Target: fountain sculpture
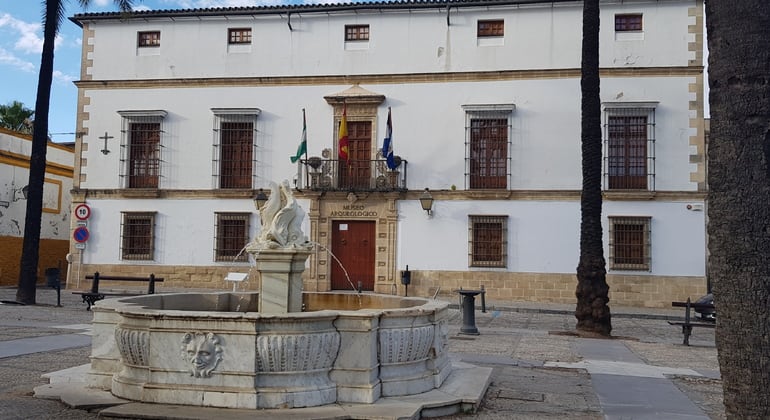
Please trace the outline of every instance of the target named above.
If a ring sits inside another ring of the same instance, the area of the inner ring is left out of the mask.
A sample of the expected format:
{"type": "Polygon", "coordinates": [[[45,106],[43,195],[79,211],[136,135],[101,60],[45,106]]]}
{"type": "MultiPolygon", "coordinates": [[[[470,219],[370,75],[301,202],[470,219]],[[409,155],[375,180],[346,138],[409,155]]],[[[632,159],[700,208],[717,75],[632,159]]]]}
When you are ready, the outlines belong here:
{"type": "Polygon", "coordinates": [[[134,401],[201,406],[240,408],[287,408],[310,407],[336,403],[375,403],[380,397],[413,395],[439,388],[453,369],[447,354],[448,328],[448,302],[386,295],[324,292],[302,293],[302,273],[312,249],[301,229],[304,213],[292,195],[287,181],[279,186],[273,184],[270,198],[260,211],[262,231],[245,249],[254,256],[262,281],[260,292],[173,293],[102,300],[94,308],[91,366],[88,376],[89,386],[110,390],[115,396],[134,401]]]}

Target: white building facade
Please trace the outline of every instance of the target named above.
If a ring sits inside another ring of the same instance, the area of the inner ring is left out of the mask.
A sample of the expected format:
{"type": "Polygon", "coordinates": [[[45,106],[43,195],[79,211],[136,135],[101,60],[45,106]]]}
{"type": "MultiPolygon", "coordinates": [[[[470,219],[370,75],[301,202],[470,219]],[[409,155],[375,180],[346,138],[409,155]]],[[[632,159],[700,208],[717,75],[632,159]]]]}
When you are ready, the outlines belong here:
{"type": "MultiPolygon", "coordinates": [[[[581,1],[459,1],[263,7],[138,12],[127,18],[118,13],[81,14],[71,19],[83,28],[83,51],[78,110],[78,138],[73,205],[88,204],[90,237],[83,249],[72,247],[80,277],[90,273],[164,276],[164,287],[224,288],[226,272],[251,272],[251,262],[239,250],[258,232],[259,216],[252,199],[272,181],[289,180],[308,215],[305,232],[318,247],[305,272],[305,290],[355,289],[414,295],[450,294],[453,290],[486,288],[487,298],[574,303],[579,246],[581,172],[580,119],[581,1]],[[392,170],[381,153],[390,109],[393,147],[399,165],[392,170]],[[306,117],[307,153],[292,163],[303,135],[303,110],[306,117]],[[430,213],[422,209],[419,199],[427,188],[433,201],[430,213]],[[412,277],[407,290],[400,280],[407,265],[412,277]],[[339,149],[347,144],[348,160],[341,159],[339,149]],[[348,138],[340,140],[343,115],[348,138]]],[[[704,81],[702,0],[601,1],[600,67],[603,122],[604,240],[612,304],[658,306],[706,292],[704,81]]],[[[258,288],[255,274],[244,287],[258,288]]]]}

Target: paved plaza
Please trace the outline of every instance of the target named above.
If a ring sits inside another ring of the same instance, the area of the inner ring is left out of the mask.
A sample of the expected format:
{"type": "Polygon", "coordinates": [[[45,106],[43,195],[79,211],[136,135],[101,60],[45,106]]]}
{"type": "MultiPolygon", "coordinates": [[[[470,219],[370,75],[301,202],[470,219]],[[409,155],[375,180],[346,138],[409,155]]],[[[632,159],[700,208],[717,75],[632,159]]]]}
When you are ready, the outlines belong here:
{"type": "MultiPolygon", "coordinates": [[[[613,339],[580,338],[574,334],[574,306],[517,302],[487,302],[487,312],[475,311],[479,336],[459,334],[463,316],[458,309],[452,309],[449,340],[450,353],[454,362],[493,368],[489,384],[476,413],[458,414],[441,417],[447,419],[724,419],[724,413],[713,329],[695,329],[689,346],[683,346],[681,329],[669,325],[666,321],[682,318],[684,310],[628,308],[613,308],[613,339]]],[[[89,419],[98,417],[98,410],[74,409],[57,400],[33,397],[33,389],[52,382],[61,382],[73,377],[89,362],[91,314],[77,296],[62,290],[60,307],[56,306],[56,291],[39,287],[36,305],[24,306],[7,303],[0,305],[0,376],[0,419],[89,419]]],[[[173,407],[145,406],[133,412],[146,418],[269,418],[253,411],[218,409],[181,410],[173,407]]],[[[323,418],[324,409],[287,413],[286,418],[323,418]]],[[[0,301],[15,300],[15,288],[0,288],[0,301]]],[[[396,410],[386,408],[376,418],[399,418],[396,410]]]]}

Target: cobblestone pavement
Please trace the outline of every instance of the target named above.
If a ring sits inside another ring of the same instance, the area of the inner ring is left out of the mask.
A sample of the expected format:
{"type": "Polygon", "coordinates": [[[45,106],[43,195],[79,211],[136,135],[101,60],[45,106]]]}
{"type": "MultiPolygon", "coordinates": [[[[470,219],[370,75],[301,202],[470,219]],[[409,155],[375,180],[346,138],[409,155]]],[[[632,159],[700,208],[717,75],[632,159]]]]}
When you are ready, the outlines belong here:
{"type": "MultiPolygon", "coordinates": [[[[492,302],[487,312],[476,311],[476,323],[481,335],[473,336],[458,334],[463,319],[459,310],[451,310],[449,350],[454,359],[494,368],[492,379],[484,399],[476,413],[448,416],[443,419],[602,419],[603,415],[599,400],[592,386],[590,374],[581,369],[544,367],[545,362],[579,362],[581,358],[576,350],[576,340],[585,340],[573,335],[575,320],[568,305],[546,305],[516,302],[502,303],[492,302]]],[[[715,372],[710,376],[684,376],[672,378],[677,387],[712,419],[724,419],[713,329],[696,329],[691,339],[691,347],[683,346],[681,331],[664,320],[683,315],[680,311],[631,308],[613,308],[613,335],[648,365],[695,369],[700,372],[715,372]]],[[[98,418],[96,413],[69,409],[60,402],[32,398],[32,388],[47,383],[42,374],[88,363],[90,346],[0,358],[0,419],[83,419],[98,418]]],[[[40,288],[37,293],[37,304],[30,306],[0,304],[0,341],[5,342],[22,338],[67,334],[73,332],[60,326],[90,324],[91,316],[79,298],[66,291],[61,291],[62,307],[56,307],[56,292],[50,289],[40,288]]],[[[15,288],[0,288],[0,300],[15,300],[15,288]]]]}

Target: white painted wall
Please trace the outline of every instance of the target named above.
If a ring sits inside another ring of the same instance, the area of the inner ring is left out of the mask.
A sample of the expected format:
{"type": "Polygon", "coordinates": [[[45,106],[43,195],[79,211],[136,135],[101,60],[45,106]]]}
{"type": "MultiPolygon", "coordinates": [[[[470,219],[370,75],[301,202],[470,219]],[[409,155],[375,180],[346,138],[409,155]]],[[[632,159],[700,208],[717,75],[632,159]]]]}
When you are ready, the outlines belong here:
{"type": "MultiPolygon", "coordinates": [[[[511,155],[512,189],[577,189],[581,188],[580,149],[579,87],[579,79],[514,80],[513,81],[366,85],[362,87],[387,96],[380,108],[372,149],[382,146],[388,105],[392,107],[394,130],[394,152],[408,161],[410,189],[449,189],[452,184],[463,190],[465,183],[465,114],[462,105],[514,103],[511,155]]],[[[263,110],[257,119],[260,171],[263,180],[294,178],[298,168],[288,160],[296,151],[302,130],[301,109],[306,107],[309,155],[320,155],[323,148],[333,148],[335,140],[333,110],[322,97],[347,89],[345,85],[309,86],[119,90],[88,90],[92,105],[85,107],[91,118],[86,122],[90,134],[83,139],[94,145],[86,153],[88,164],[82,171],[88,175],[83,188],[118,188],[119,182],[121,116],[116,111],[162,109],[168,112],[165,122],[162,189],[212,189],[213,127],[213,107],[255,107],[263,110]],[[116,138],[109,141],[112,154],[101,154],[104,131],[116,138]]],[[[695,94],[688,91],[688,85],[694,78],[607,78],[602,83],[602,100],[627,102],[656,101],[656,190],[694,191],[698,186],[688,178],[695,166],[689,164],[689,136],[695,133],[689,127],[688,107],[695,94]]]]}
{"type": "MultiPolygon", "coordinates": [[[[250,263],[232,262],[214,262],[215,212],[238,212],[251,213],[249,236],[254,237],[260,229],[260,219],[252,200],[87,200],[92,212],[88,222],[91,235],[83,253],[83,264],[119,264],[123,262],[120,258],[121,236],[121,212],[156,212],[156,244],[154,261],[131,261],[131,264],[209,266],[213,265],[232,266],[248,266],[250,263]]],[[[303,209],[309,209],[309,203],[305,200],[297,200],[303,209]]],[[[304,232],[309,232],[309,221],[303,225],[304,232]]]]}
{"type": "MultiPolygon", "coordinates": [[[[434,204],[433,215],[429,218],[417,201],[399,201],[398,250],[398,270],[408,265],[412,270],[501,271],[549,273],[575,273],[579,258],[580,202],[536,201],[497,201],[471,202],[436,200],[434,204]],[[468,215],[508,215],[508,265],[504,268],[468,268],[468,215]]],[[[651,270],[638,272],[645,275],[678,276],[705,276],[705,227],[704,212],[687,210],[685,202],[664,203],[656,202],[644,202],[631,205],[621,202],[605,201],[603,207],[604,257],[609,258],[607,216],[648,216],[652,218],[651,235],[651,270]]],[[[625,269],[621,274],[634,274],[625,269]]]]}
{"type": "MultiPolygon", "coordinates": [[[[447,27],[445,9],[417,10],[383,13],[376,9],[329,13],[292,13],[290,32],[286,14],[279,15],[211,17],[191,18],[177,17],[173,20],[148,16],[142,21],[98,21],[93,26],[98,41],[91,56],[95,64],[88,72],[96,80],[145,79],[191,77],[290,76],[304,75],[373,74],[571,68],[580,68],[581,24],[582,3],[577,2],[549,4],[452,9],[447,27]],[[500,45],[479,46],[476,36],[476,20],[505,18],[505,36],[500,45]],[[227,27],[251,27],[253,36],[250,52],[228,52],[227,27]],[[345,48],[344,24],[370,24],[369,48],[345,48]],[[150,30],[161,30],[161,47],[136,51],[136,32],[150,30]]],[[[683,4],[695,5],[694,1],[643,1],[629,2],[603,2],[601,14],[601,67],[656,66],[686,66],[690,55],[683,53],[694,38],[687,33],[687,25],[695,22],[683,4]],[[643,12],[645,32],[633,40],[615,41],[614,14],[643,12]]]]}

